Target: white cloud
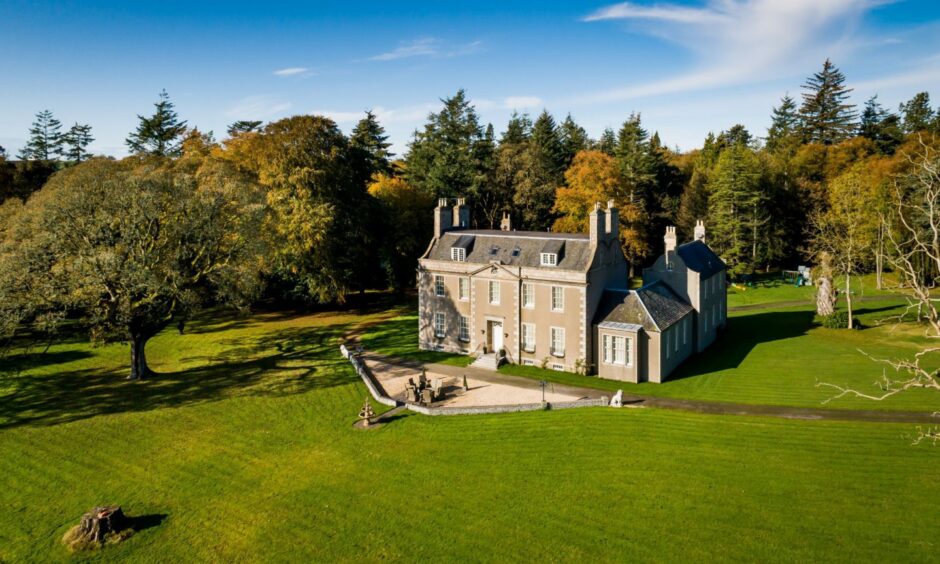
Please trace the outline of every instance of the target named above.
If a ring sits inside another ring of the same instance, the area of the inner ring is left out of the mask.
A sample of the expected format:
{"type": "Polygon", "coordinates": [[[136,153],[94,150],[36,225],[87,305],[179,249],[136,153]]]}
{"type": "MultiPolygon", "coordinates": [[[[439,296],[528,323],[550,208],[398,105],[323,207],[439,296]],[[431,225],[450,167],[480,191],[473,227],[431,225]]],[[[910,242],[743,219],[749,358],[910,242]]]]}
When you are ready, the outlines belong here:
{"type": "Polygon", "coordinates": [[[792,76],[802,76],[818,67],[827,56],[837,59],[853,48],[855,30],[860,19],[875,7],[886,2],[879,0],[712,0],[703,9],[667,4],[644,7],[628,2],[605,7],[583,19],[589,22],[617,20],[635,24],[640,32],[658,36],[687,47],[695,59],[690,70],[660,80],[590,93],[579,97],[575,102],[586,103],[625,100],[642,97],[739,85],[792,76]]]}
{"type": "MultiPolygon", "coordinates": [[[[372,112],[382,124],[418,122],[426,118],[428,114],[440,109],[440,103],[429,103],[396,108],[386,108],[379,106],[372,108],[372,112]]],[[[352,123],[357,122],[365,116],[365,110],[357,111],[316,110],[311,113],[328,117],[339,123],[352,123]]]]}
{"type": "Polygon", "coordinates": [[[244,98],[238,101],[225,112],[226,116],[236,119],[259,120],[265,120],[283,113],[290,109],[293,105],[289,102],[285,102],[273,97],[264,95],[252,95],[244,98]]]}
{"type": "Polygon", "coordinates": [[[502,107],[506,109],[520,110],[544,106],[544,102],[541,98],[533,96],[511,96],[505,98],[503,102],[502,107]]]}
{"type": "Polygon", "coordinates": [[[274,76],[285,77],[308,73],[309,69],[302,67],[289,67],[274,71],[273,74],[274,76]]]}
{"type": "Polygon", "coordinates": [[[439,57],[443,58],[460,56],[470,54],[477,51],[482,45],[481,40],[457,46],[448,46],[438,39],[431,37],[427,37],[401,43],[396,49],[367,58],[372,61],[390,61],[416,57],[439,57]]]}

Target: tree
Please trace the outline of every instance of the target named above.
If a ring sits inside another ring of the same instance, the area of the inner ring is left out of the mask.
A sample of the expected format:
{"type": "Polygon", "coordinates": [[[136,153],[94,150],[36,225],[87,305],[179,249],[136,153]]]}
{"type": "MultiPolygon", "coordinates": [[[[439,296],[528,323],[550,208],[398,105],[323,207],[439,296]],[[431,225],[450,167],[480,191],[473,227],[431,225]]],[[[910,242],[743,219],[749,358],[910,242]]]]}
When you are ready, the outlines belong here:
{"type": "Polygon", "coordinates": [[[541,232],[551,226],[553,222],[552,210],[554,203],[555,190],[563,183],[563,172],[564,156],[560,133],[553,118],[547,111],[543,111],[533,125],[531,134],[520,159],[520,168],[516,181],[516,189],[513,201],[520,212],[523,228],[541,232]]]}
{"type": "Polygon", "coordinates": [[[775,152],[786,147],[792,147],[794,140],[798,141],[801,126],[799,113],[794,99],[787,94],[782,98],[779,106],[772,109],[772,120],[766,140],[766,147],[768,151],[775,152]]]}
{"type": "Polygon", "coordinates": [[[910,100],[900,104],[899,108],[902,118],[903,133],[910,134],[923,131],[931,130],[932,128],[935,116],[933,109],[931,108],[929,94],[926,92],[919,92],[910,100]]]}
{"type": "Polygon", "coordinates": [[[261,219],[260,192],[224,163],[214,160],[191,161],[180,165],[159,161],[135,162],[92,159],[58,173],[26,206],[0,248],[0,271],[12,271],[13,303],[28,304],[26,310],[33,319],[44,313],[78,313],[94,342],[130,342],[131,348],[130,379],[142,379],[150,373],[145,351],[148,340],[170,324],[184,321],[205,302],[243,304],[256,287],[256,237],[261,219]]]}
{"type": "Polygon", "coordinates": [[[153,115],[149,117],[138,115],[139,124],[136,130],[127,138],[126,143],[131,152],[139,156],[148,155],[163,157],[174,157],[179,155],[180,149],[180,140],[187,128],[187,122],[180,120],[166,91],[162,90],[155,105],[155,110],[153,115]]]}
{"type": "Polygon", "coordinates": [[[244,133],[256,132],[260,130],[263,122],[259,120],[237,120],[227,127],[227,133],[231,138],[244,133]]]}
{"type": "Polygon", "coordinates": [[[900,125],[898,116],[885,110],[877,100],[877,95],[873,95],[866,103],[861,116],[859,127],[859,135],[874,142],[882,154],[893,154],[895,150],[903,141],[903,132],[900,125]]]}
{"type": "Polygon", "coordinates": [[[856,167],[835,180],[830,187],[830,206],[827,211],[815,214],[811,219],[814,230],[813,247],[817,256],[825,255],[832,270],[833,276],[842,276],[844,280],[843,294],[845,295],[848,317],[847,328],[854,328],[851,288],[851,277],[859,273],[874,244],[878,218],[871,213],[871,203],[870,192],[864,184],[865,180],[860,168],[856,167]]]}
{"type": "Polygon", "coordinates": [[[473,146],[473,160],[477,165],[477,173],[470,196],[478,218],[483,218],[484,223],[491,228],[495,227],[496,223],[507,208],[510,201],[500,187],[497,180],[498,158],[494,129],[492,124],[487,124],[483,138],[473,146]]]}
{"type": "Polygon", "coordinates": [[[853,110],[855,106],[847,102],[852,90],[844,85],[845,77],[827,58],[821,71],[810,77],[804,85],[803,102],[800,112],[805,140],[826,145],[837,143],[852,136],[856,129],[857,112],[853,110]]]}
{"type": "Polygon", "coordinates": [[[272,253],[267,258],[266,269],[284,289],[283,297],[318,302],[342,302],[349,291],[365,289],[374,282],[378,264],[376,235],[381,232],[373,229],[376,215],[375,202],[368,196],[366,187],[356,173],[357,162],[346,138],[333,121],[325,117],[305,115],[286,118],[269,124],[258,134],[237,137],[227,142],[224,155],[244,170],[254,175],[266,190],[267,215],[262,235],[270,242],[272,253]]]}
{"type": "Polygon", "coordinates": [[[577,153],[588,149],[590,145],[590,140],[584,128],[577,124],[569,113],[560,126],[560,131],[563,159],[563,168],[566,169],[570,166],[577,153]]]}
{"type": "Polygon", "coordinates": [[[416,132],[405,158],[407,180],[418,189],[430,194],[436,198],[464,196],[474,191],[480,165],[474,160],[474,146],[481,141],[483,134],[476,112],[463,90],[459,90],[453,97],[442,100],[443,106],[440,112],[430,114],[423,130],[416,132]]]}
{"type": "Polygon", "coordinates": [[[53,160],[60,156],[62,149],[62,143],[61,122],[54,117],[51,111],[47,109],[37,113],[29,131],[29,139],[18,157],[22,160],[37,160],[44,161],[53,160]]]}
{"type": "Polygon", "coordinates": [[[389,285],[396,290],[412,287],[415,281],[415,262],[426,247],[431,235],[430,215],[428,211],[434,204],[434,197],[416,189],[401,176],[392,176],[378,173],[367,191],[382,204],[382,227],[386,235],[381,239],[383,267],[388,276],[389,285]]]}
{"type": "Polygon", "coordinates": [[[618,209],[619,221],[618,229],[621,246],[630,266],[630,278],[637,262],[649,252],[646,239],[646,226],[648,222],[643,210],[633,198],[632,193],[627,190],[618,164],[614,158],[600,151],[589,150],[579,152],[565,174],[566,185],[557,190],[553,212],[559,215],[553,227],[556,231],[571,232],[588,232],[588,217],[595,204],[613,200],[618,209]]]}
{"type": "Polygon", "coordinates": [[[359,152],[364,165],[363,174],[364,179],[367,183],[374,174],[387,174],[391,172],[390,160],[394,155],[388,150],[391,145],[388,141],[388,136],[374,114],[369,110],[354,128],[350,137],[350,147],[355,151],[359,152]]]}
{"type": "Polygon", "coordinates": [[[602,132],[600,139],[595,144],[595,148],[599,151],[609,155],[610,156],[615,156],[615,154],[617,143],[616,135],[612,128],[608,127],[602,132]]]}
{"type": "Polygon", "coordinates": [[[730,271],[737,274],[753,270],[757,263],[760,229],[767,222],[766,197],[761,190],[761,164],[756,154],[747,146],[739,143],[722,151],[710,180],[709,214],[708,218],[710,238],[709,242],[728,264],[730,271]]]}
{"type": "Polygon", "coordinates": [[[72,162],[79,163],[86,159],[90,155],[85,149],[95,140],[91,133],[91,126],[87,124],[83,125],[76,123],[63,135],[63,143],[67,148],[64,153],[65,157],[72,162]]]}
{"type": "Polygon", "coordinates": [[[493,195],[493,204],[487,207],[499,215],[495,217],[487,217],[490,229],[495,227],[497,218],[501,218],[503,213],[510,213],[513,208],[513,199],[517,189],[517,183],[522,179],[522,155],[525,151],[531,133],[532,123],[528,116],[513,112],[510,118],[505,132],[501,135],[496,152],[496,165],[493,195]]]}

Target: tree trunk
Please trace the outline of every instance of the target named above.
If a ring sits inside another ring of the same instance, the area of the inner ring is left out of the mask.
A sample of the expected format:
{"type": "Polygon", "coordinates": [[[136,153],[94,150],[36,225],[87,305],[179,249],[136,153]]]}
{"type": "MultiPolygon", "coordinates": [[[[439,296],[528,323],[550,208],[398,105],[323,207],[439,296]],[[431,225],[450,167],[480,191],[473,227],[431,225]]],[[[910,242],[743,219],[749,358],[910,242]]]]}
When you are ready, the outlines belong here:
{"type": "Polygon", "coordinates": [[[134,334],[131,340],[131,369],[128,380],[140,380],[145,378],[151,373],[147,364],[145,352],[145,347],[149,337],[139,334],[134,334]]]}
{"type": "Polygon", "coordinates": [[[852,329],[854,325],[853,320],[852,300],[850,290],[850,275],[846,273],[845,278],[845,289],[846,301],[848,317],[848,324],[847,328],[852,329]]]}
{"type": "Polygon", "coordinates": [[[884,226],[882,223],[879,227],[878,246],[876,253],[876,287],[879,291],[883,289],[883,272],[884,250],[884,226]]]}

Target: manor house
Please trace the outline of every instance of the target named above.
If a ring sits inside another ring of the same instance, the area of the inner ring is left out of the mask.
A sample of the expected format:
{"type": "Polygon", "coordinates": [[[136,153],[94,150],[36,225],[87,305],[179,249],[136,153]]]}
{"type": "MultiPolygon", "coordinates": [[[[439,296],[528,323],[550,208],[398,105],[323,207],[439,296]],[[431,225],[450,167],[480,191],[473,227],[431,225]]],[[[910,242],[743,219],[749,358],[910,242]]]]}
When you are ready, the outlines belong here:
{"type": "Polygon", "coordinates": [[[727,322],[726,265],[705,243],[705,226],[699,221],[693,241],[677,246],[675,227],[666,228],[665,253],[643,272],[643,287],[628,290],[627,264],[618,238],[619,213],[611,200],[604,210],[598,203],[589,216],[589,234],[512,231],[507,216],[500,230],[470,229],[470,210],[462,198],[452,208],[442,199],[434,211],[434,236],[418,267],[419,339],[421,349],[467,354],[477,358],[474,365],[495,369],[501,361],[583,373],[595,373],[600,377],[631,382],[660,382],[691,355],[707,348],[727,322]]]}

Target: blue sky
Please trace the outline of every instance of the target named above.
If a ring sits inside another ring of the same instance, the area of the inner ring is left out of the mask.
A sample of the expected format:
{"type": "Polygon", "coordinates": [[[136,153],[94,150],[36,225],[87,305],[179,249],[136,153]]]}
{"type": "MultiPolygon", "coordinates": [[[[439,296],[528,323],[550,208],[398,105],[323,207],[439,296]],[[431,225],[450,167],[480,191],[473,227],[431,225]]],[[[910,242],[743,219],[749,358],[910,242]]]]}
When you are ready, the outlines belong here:
{"type": "Polygon", "coordinates": [[[54,2],[3,0],[0,6],[0,144],[13,153],[20,147],[36,111],[49,107],[63,123],[91,123],[95,135],[94,152],[125,155],[123,140],[136,123],[136,114],[149,113],[160,89],[167,89],[182,119],[219,135],[234,119],[274,119],[300,113],[324,113],[348,131],[367,108],[377,112],[399,153],[439,100],[464,87],[483,118],[501,132],[512,109],[535,114],[545,107],[560,119],[569,112],[595,136],[637,110],[648,128],[659,131],[664,142],[687,150],[699,146],[705,135],[741,122],[759,135],[765,132],[771,107],[787,92],[798,97],[800,84],[829,56],[845,72],[858,104],[874,93],[891,108],[920,90],[932,91],[940,106],[940,3],[924,0],[705,0],[666,2],[410,2],[245,2],[109,1],[54,2]]]}

